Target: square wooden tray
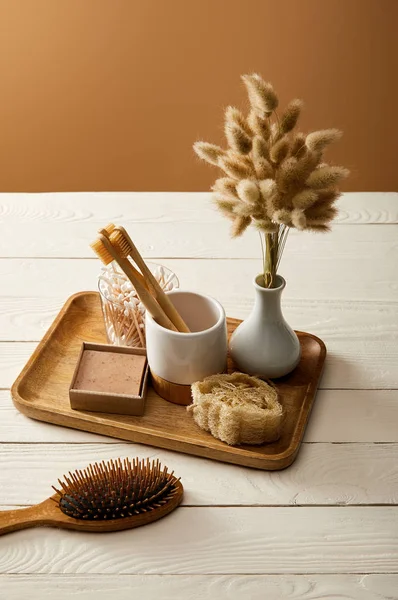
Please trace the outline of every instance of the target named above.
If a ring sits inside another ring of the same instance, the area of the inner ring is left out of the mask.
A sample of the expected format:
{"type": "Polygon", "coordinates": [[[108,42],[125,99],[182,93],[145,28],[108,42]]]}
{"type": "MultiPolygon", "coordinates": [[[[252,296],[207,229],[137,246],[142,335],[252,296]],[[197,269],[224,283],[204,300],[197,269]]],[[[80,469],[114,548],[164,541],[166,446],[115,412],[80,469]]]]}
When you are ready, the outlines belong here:
{"type": "MultiPolygon", "coordinates": [[[[308,333],[298,332],[302,350],[301,362],[290,375],[275,381],[286,413],[282,436],[277,442],[260,446],[231,447],[198,428],[184,407],[170,403],[162,399],[149,386],[144,417],[139,417],[71,410],[69,399],[69,387],[83,341],[97,343],[107,343],[98,292],[81,292],[69,298],[12,387],[12,396],[16,408],[30,417],[55,424],[212,459],[267,470],[276,470],[285,468],[293,462],[298,452],[315,397],[326,354],[325,344],[318,338],[308,333]]],[[[240,321],[228,318],[229,335],[236,327],[240,321]]]]}

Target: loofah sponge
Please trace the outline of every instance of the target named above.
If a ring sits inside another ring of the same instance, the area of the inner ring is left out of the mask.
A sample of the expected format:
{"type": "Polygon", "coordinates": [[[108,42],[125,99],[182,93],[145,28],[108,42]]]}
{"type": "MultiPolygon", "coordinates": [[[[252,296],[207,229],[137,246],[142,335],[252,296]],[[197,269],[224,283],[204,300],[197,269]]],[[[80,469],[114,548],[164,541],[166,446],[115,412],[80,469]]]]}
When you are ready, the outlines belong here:
{"type": "Polygon", "coordinates": [[[273,386],[261,380],[241,373],[221,374],[210,376],[192,385],[193,404],[187,407],[199,427],[209,432],[215,437],[231,445],[249,444],[256,445],[275,441],[280,437],[283,414],[283,410],[278,400],[278,392],[273,386]]]}

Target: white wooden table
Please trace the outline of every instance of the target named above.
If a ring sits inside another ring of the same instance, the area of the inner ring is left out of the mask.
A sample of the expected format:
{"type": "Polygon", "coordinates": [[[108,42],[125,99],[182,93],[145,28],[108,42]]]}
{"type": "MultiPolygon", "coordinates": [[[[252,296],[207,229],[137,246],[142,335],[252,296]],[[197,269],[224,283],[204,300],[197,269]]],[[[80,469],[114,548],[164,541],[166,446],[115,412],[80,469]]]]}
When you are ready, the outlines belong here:
{"type": "Polygon", "coordinates": [[[298,461],[285,471],[269,473],[218,463],[36,422],[16,412],[8,389],[67,297],[78,290],[95,289],[99,265],[88,246],[98,227],[112,220],[127,226],[145,257],[167,264],[178,274],[182,286],[212,294],[224,304],[230,316],[245,318],[252,303],[251,279],[260,271],[260,252],[257,233],[248,233],[238,241],[229,240],[228,224],[212,210],[208,194],[165,194],[95,193],[91,194],[0,194],[0,509],[31,505],[47,497],[58,477],[91,461],[129,455],[158,457],[181,476],[186,490],[184,505],[166,519],[141,529],[101,536],[41,528],[0,537],[0,600],[67,598],[102,600],[152,599],[307,600],[339,598],[361,600],[398,598],[398,194],[346,194],[341,201],[341,215],[331,235],[290,234],[280,272],[288,280],[284,296],[285,317],[295,328],[318,334],[328,345],[327,365],[298,461]]]}

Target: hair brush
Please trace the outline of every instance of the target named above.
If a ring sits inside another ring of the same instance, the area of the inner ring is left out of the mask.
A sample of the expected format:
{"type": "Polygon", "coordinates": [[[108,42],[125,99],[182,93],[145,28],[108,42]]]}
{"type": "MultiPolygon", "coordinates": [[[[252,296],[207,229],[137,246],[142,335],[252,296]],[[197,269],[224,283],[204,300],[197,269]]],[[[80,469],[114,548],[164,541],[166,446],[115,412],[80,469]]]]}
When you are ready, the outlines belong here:
{"type": "Polygon", "coordinates": [[[137,458],[131,461],[127,459],[90,464],[86,469],[68,473],[63,480],[58,480],[60,490],[53,486],[56,494],[37,505],[27,508],[0,512],[0,535],[26,528],[38,526],[51,526],[82,531],[99,532],[119,531],[144,525],[161,518],[171,512],[180,504],[183,494],[183,487],[180,481],[157,461],[141,460],[137,458]]]}

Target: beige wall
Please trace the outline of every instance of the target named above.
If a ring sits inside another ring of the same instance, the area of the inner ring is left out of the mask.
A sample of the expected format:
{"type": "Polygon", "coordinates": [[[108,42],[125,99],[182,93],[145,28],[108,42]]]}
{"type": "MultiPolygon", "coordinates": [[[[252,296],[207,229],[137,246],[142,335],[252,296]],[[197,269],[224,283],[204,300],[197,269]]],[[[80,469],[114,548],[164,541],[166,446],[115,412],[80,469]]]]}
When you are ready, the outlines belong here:
{"type": "Polygon", "coordinates": [[[230,103],[244,106],[245,98],[239,78],[240,73],[258,71],[273,83],[285,103],[295,95],[306,100],[303,128],[341,127],[346,135],[330,154],[333,160],[350,168],[353,174],[345,186],[346,190],[398,190],[398,0],[0,0],[0,191],[95,190],[207,190],[216,173],[196,160],[190,147],[197,138],[222,142],[222,109],[230,103]]]}

